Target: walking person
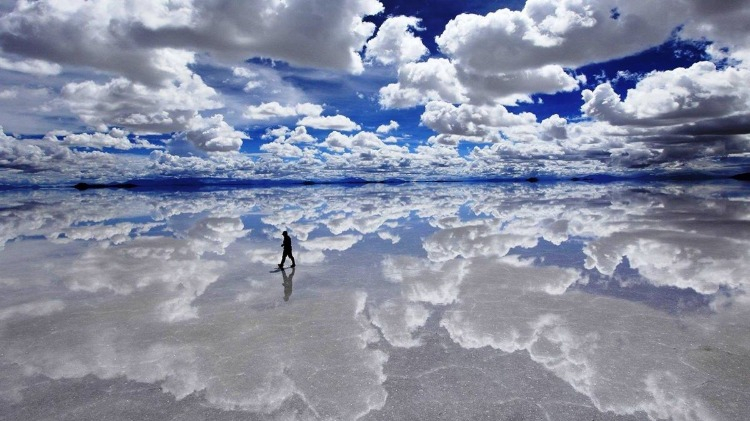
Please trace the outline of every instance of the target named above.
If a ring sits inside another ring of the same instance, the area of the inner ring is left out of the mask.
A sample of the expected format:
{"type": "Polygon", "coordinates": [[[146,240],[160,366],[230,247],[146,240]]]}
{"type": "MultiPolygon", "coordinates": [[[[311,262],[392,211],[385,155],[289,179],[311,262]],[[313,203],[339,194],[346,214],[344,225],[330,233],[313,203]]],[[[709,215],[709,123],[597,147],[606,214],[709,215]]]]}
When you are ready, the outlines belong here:
{"type": "Polygon", "coordinates": [[[281,246],[283,247],[283,252],[281,262],[277,267],[282,268],[287,256],[289,257],[292,263],[291,267],[294,268],[295,266],[295,260],[292,254],[292,248],[291,239],[288,234],[287,231],[283,231],[282,236],[283,234],[283,241],[281,246]]]}

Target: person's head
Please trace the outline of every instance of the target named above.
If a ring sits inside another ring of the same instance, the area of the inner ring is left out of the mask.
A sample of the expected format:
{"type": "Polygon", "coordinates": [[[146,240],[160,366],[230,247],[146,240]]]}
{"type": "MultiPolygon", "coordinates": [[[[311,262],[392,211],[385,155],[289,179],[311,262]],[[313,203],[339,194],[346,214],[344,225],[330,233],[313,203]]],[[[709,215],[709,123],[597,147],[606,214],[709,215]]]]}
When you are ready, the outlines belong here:
{"type": "Polygon", "coordinates": [[[283,230],[282,235],[286,237],[288,235],[287,232],[288,231],[284,231],[283,230]]]}

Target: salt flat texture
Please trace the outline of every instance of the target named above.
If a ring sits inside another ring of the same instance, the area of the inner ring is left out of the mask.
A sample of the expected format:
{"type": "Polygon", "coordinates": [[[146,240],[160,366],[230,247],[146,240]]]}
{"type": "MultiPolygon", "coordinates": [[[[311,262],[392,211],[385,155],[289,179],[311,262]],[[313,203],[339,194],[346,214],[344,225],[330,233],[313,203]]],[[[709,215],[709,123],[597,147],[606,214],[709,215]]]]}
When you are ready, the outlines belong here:
{"type": "Polygon", "coordinates": [[[448,184],[367,185],[358,187],[320,186],[180,192],[29,190],[0,193],[0,419],[153,420],[173,419],[490,420],[746,420],[750,413],[750,190],[740,183],[672,184],[448,184]],[[297,268],[276,272],[283,229],[292,235],[297,268]]]}

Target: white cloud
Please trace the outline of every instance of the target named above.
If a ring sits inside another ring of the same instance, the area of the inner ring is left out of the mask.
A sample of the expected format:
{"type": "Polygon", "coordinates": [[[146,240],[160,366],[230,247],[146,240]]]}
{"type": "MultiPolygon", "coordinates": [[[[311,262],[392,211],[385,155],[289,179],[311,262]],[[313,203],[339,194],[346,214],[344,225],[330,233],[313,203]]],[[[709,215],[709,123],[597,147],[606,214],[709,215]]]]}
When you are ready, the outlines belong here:
{"type": "Polygon", "coordinates": [[[360,126],[344,115],[337,115],[333,116],[305,116],[296,123],[299,126],[305,126],[323,130],[333,130],[348,131],[359,130],[360,126]]]}
{"type": "Polygon", "coordinates": [[[341,133],[337,131],[332,131],[326,138],[322,145],[323,146],[331,149],[343,151],[345,149],[352,149],[352,141],[350,137],[341,133]]]}
{"type": "Polygon", "coordinates": [[[216,91],[204,83],[201,78],[186,67],[193,61],[192,53],[174,50],[164,50],[157,61],[159,68],[171,73],[174,79],[165,86],[155,88],[120,77],[103,84],[98,84],[92,81],[65,84],[61,93],[62,100],[88,125],[104,132],[108,126],[118,126],[137,132],[166,132],[184,130],[195,112],[199,110],[218,108],[222,106],[216,91]]]}
{"type": "Polygon", "coordinates": [[[273,139],[277,142],[282,143],[310,143],[315,142],[316,139],[308,133],[306,127],[302,126],[298,126],[293,130],[291,130],[285,126],[281,126],[275,129],[267,129],[265,134],[261,137],[264,139],[273,139]]]}
{"type": "Polygon", "coordinates": [[[421,117],[421,123],[442,135],[452,135],[478,139],[480,141],[499,141],[499,128],[517,125],[527,125],[535,123],[536,117],[530,113],[515,114],[508,112],[506,108],[501,105],[491,106],[477,106],[462,104],[457,107],[445,102],[432,101],[426,105],[425,110],[421,117]]]}
{"type": "Polygon", "coordinates": [[[447,58],[432,58],[424,62],[403,64],[398,71],[398,82],[381,88],[379,94],[379,103],[386,108],[407,108],[433,101],[443,101],[452,103],[497,104],[505,104],[512,105],[521,101],[529,102],[531,93],[554,93],[562,91],[571,91],[578,88],[580,80],[567,72],[559,65],[550,65],[504,73],[479,73],[460,65],[447,58]]]}
{"type": "Polygon", "coordinates": [[[407,108],[426,103],[433,100],[439,100],[454,103],[464,102],[468,100],[465,87],[459,82],[456,70],[450,60],[442,58],[431,58],[424,62],[416,63],[407,63],[398,68],[398,82],[381,88],[379,92],[379,103],[386,108],[407,108]]]}
{"type": "MultiPolygon", "coordinates": [[[[91,133],[65,134],[60,144],[75,147],[83,147],[96,149],[111,148],[120,150],[141,149],[154,149],[161,148],[143,139],[136,139],[132,142],[128,137],[129,133],[120,129],[114,128],[107,133],[102,133],[98,132],[90,134],[91,133]]],[[[48,133],[44,138],[51,141],[58,141],[54,133],[48,133]]]]}
{"type": "Polygon", "coordinates": [[[609,150],[616,165],[631,166],[665,164],[745,153],[750,145],[750,125],[747,111],[750,104],[750,76],[746,69],[730,67],[719,69],[711,62],[699,62],[690,67],[651,73],[639,81],[623,100],[608,83],[599,85],[593,90],[583,91],[584,104],[581,109],[589,116],[603,122],[609,132],[619,137],[619,145],[609,150]]]}
{"type": "Polygon", "coordinates": [[[256,72],[245,67],[232,67],[232,74],[236,77],[244,79],[250,79],[245,82],[243,89],[244,92],[251,92],[262,87],[267,83],[262,79],[262,75],[256,72]]]}
{"type": "Polygon", "coordinates": [[[260,149],[261,150],[283,158],[300,158],[304,155],[302,149],[297,146],[290,143],[282,142],[278,142],[274,141],[274,142],[267,143],[261,146],[260,149]]]}
{"type": "Polygon", "coordinates": [[[313,117],[317,117],[324,111],[321,105],[310,103],[299,103],[293,106],[282,106],[279,102],[275,102],[263,103],[257,106],[248,106],[246,111],[243,116],[248,119],[253,120],[260,121],[289,118],[298,116],[313,117]]]}
{"type": "Polygon", "coordinates": [[[636,83],[635,88],[628,90],[624,102],[608,83],[600,85],[593,91],[587,90],[583,92],[584,104],[581,109],[588,115],[615,124],[645,126],[665,126],[689,123],[694,126],[703,120],[725,117],[740,113],[745,114],[750,107],[750,70],[730,67],[718,70],[712,62],[699,62],[688,68],[678,68],[673,70],[650,73],[636,83]]]}
{"type": "Polygon", "coordinates": [[[356,73],[364,70],[359,53],[375,29],[375,24],[363,21],[363,17],[381,12],[383,5],[375,0],[300,1],[279,2],[272,0],[263,0],[254,3],[228,5],[217,0],[196,3],[163,1],[138,3],[126,6],[116,1],[103,0],[95,2],[65,3],[46,1],[20,4],[0,19],[0,46],[7,52],[20,56],[73,66],[85,66],[122,75],[131,80],[152,85],[165,81],[164,72],[154,62],[159,56],[154,52],[164,47],[207,52],[223,60],[241,61],[253,57],[264,57],[286,61],[297,66],[341,69],[356,73]]]}
{"type": "Polygon", "coordinates": [[[273,139],[273,141],[260,146],[261,151],[270,153],[281,158],[303,158],[305,162],[298,161],[298,164],[319,164],[315,156],[316,151],[312,149],[303,150],[296,144],[311,144],[317,140],[309,134],[304,126],[299,126],[292,130],[285,126],[281,126],[275,129],[267,129],[265,134],[261,137],[264,139],[273,139]]]}
{"type": "Polygon", "coordinates": [[[682,36],[696,39],[707,39],[714,42],[708,49],[717,59],[728,57],[740,61],[739,66],[747,68],[750,63],[750,35],[747,30],[746,23],[750,18],[750,9],[741,1],[714,2],[706,0],[692,0],[688,2],[689,12],[689,23],[685,25],[682,36]],[[727,52],[722,51],[725,47],[727,52]]]}
{"type": "Polygon", "coordinates": [[[363,131],[354,135],[348,136],[337,131],[333,131],[328,135],[326,140],[320,145],[338,151],[357,149],[379,149],[387,147],[387,146],[375,133],[363,131]]]}
{"type": "Polygon", "coordinates": [[[257,73],[245,67],[240,67],[234,66],[236,67],[232,67],[232,72],[234,76],[251,79],[257,76],[257,73]]]}
{"type": "Polygon", "coordinates": [[[446,54],[459,66],[471,73],[482,75],[504,74],[555,65],[567,67],[578,67],[588,63],[599,62],[635,53],[663,42],[684,19],[675,2],[666,0],[657,4],[644,1],[636,1],[621,4],[608,0],[570,0],[561,2],[550,0],[529,0],[521,11],[501,9],[483,16],[471,14],[461,14],[448,23],[444,31],[436,40],[442,52],[446,54]],[[620,15],[617,20],[610,18],[611,12],[616,7],[620,15]]]}
{"type": "MultiPolygon", "coordinates": [[[[279,79],[251,70],[252,65],[236,65],[254,57],[284,60],[296,66],[341,69],[356,73],[364,70],[359,53],[375,28],[374,24],[362,20],[365,16],[379,13],[383,7],[377,0],[341,0],[336,3],[311,1],[281,2],[266,0],[251,5],[162,1],[134,3],[126,7],[117,1],[102,0],[67,4],[51,1],[21,3],[0,17],[0,46],[5,54],[0,59],[0,68],[61,76],[53,82],[62,85],[61,99],[53,105],[65,105],[88,126],[102,132],[115,125],[137,133],[182,131],[195,113],[224,106],[226,102],[214,88],[208,86],[191,69],[196,57],[211,66],[234,66],[234,78],[245,78],[244,88],[248,93],[279,79]],[[62,70],[73,69],[77,76],[73,82],[62,70]],[[284,31],[271,31],[269,27],[286,27],[284,31]],[[225,30],[216,32],[216,24],[225,30]]],[[[268,97],[280,100],[294,100],[290,87],[273,84],[268,89],[268,97]]],[[[314,111],[305,108],[302,115],[314,115],[314,111]]],[[[80,126],[67,123],[69,129],[78,130],[80,126]]],[[[230,107],[236,107],[234,98],[228,98],[230,107]]],[[[230,118],[234,110],[229,108],[224,116],[230,118]]],[[[45,125],[43,131],[54,129],[45,125]]]]}
{"type": "Polygon", "coordinates": [[[200,150],[207,152],[231,152],[239,150],[244,139],[248,138],[246,134],[236,130],[224,121],[222,115],[217,114],[208,118],[204,118],[199,115],[194,116],[189,122],[187,126],[187,130],[182,134],[187,140],[200,150]]]}
{"type": "Polygon", "coordinates": [[[169,79],[171,72],[159,64],[160,48],[143,48],[129,34],[128,25],[141,20],[152,26],[186,23],[185,8],[170,10],[157,4],[139,3],[127,7],[112,1],[87,2],[62,4],[52,1],[30,3],[20,3],[12,12],[4,14],[0,22],[0,44],[4,51],[23,57],[78,67],[88,67],[120,75],[142,84],[155,85],[169,79]]]}
{"type": "Polygon", "coordinates": [[[3,134],[0,129],[0,179],[7,183],[29,183],[56,184],[83,180],[99,180],[111,177],[128,179],[144,173],[149,160],[145,157],[129,156],[114,157],[116,156],[98,151],[75,151],[51,138],[38,140],[30,139],[19,139],[3,134]]]}
{"type": "Polygon", "coordinates": [[[257,165],[255,161],[246,155],[237,153],[207,153],[198,149],[187,140],[183,133],[177,136],[169,146],[170,151],[166,152],[159,150],[153,151],[148,158],[149,167],[140,171],[139,177],[209,177],[243,179],[247,178],[254,174],[257,169],[257,165]]]}
{"type": "Polygon", "coordinates": [[[15,71],[40,76],[45,76],[56,75],[60,73],[63,67],[55,63],[50,63],[46,61],[33,59],[18,61],[12,61],[0,56],[0,69],[15,71]]]}
{"type": "Polygon", "coordinates": [[[399,16],[394,16],[385,20],[378,30],[377,35],[367,42],[365,58],[373,60],[385,65],[398,64],[402,64],[416,61],[429,53],[429,50],[425,47],[420,38],[415,36],[412,30],[424,30],[419,25],[420,19],[415,17],[399,16]]]}
{"type": "Polygon", "coordinates": [[[380,125],[376,130],[376,132],[382,134],[386,134],[390,132],[399,128],[399,126],[398,122],[392,120],[386,125],[380,125]]]}
{"type": "MultiPolygon", "coordinates": [[[[461,14],[448,23],[444,32],[435,39],[446,58],[431,59],[423,63],[408,63],[399,67],[399,82],[383,87],[380,92],[380,104],[387,108],[404,108],[423,104],[431,100],[440,100],[453,103],[489,103],[512,104],[522,101],[530,101],[530,94],[568,92],[578,88],[583,79],[565,70],[636,53],[667,40],[675,28],[689,20],[687,9],[670,0],[654,5],[648,2],[636,1],[623,5],[607,0],[553,2],[549,0],[530,0],[521,11],[501,9],[486,15],[461,14]],[[610,17],[616,8],[618,15],[617,19],[610,17]]],[[[693,28],[705,27],[713,19],[695,12],[693,28]]],[[[727,18],[729,6],[703,14],[715,16],[717,22],[727,18]]],[[[686,33],[704,34],[713,30],[705,29],[686,33]]],[[[702,4],[695,9],[712,9],[702,4]]]]}
{"type": "Polygon", "coordinates": [[[472,103],[493,103],[513,105],[519,102],[531,102],[530,94],[541,93],[553,94],[559,92],[568,92],[576,90],[582,80],[568,73],[559,65],[546,65],[538,68],[522,70],[507,73],[489,74],[478,74],[457,65],[457,77],[467,91],[467,95],[472,103]]]}

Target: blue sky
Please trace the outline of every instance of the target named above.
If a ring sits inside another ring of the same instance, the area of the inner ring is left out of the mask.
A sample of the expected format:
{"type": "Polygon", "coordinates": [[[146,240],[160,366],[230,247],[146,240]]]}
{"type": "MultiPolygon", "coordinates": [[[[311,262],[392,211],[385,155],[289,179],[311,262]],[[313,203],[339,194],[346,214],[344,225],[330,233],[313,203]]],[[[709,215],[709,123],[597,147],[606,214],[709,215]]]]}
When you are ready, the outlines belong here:
{"type": "Polygon", "coordinates": [[[570,177],[595,173],[628,174],[683,172],[737,173],[747,171],[750,154],[750,30],[750,5],[743,1],[673,0],[660,1],[576,0],[483,1],[267,0],[244,2],[174,0],[121,2],[106,0],[0,2],[0,184],[60,184],[72,181],[123,181],[128,179],[198,177],[241,179],[338,179],[343,177],[425,179],[548,176],[570,177]]]}

